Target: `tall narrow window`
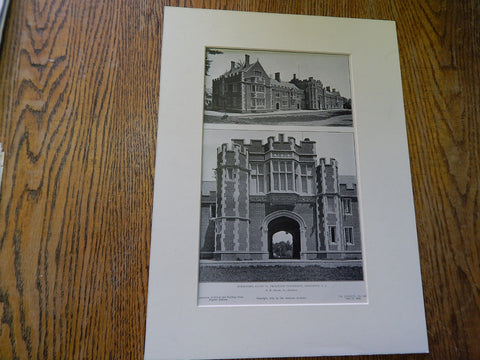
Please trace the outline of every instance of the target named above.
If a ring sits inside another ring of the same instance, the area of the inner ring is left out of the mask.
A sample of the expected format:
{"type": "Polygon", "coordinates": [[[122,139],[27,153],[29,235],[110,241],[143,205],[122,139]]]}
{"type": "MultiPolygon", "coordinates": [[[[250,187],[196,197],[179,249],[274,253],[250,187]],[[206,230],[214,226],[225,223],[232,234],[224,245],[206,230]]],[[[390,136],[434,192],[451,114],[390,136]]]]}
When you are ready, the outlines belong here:
{"type": "Polygon", "coordinates": [[[279,191],[280,189],[280,183],[279,166],[278,161],[272,161],[272,165],[274,186],[273,187],[274,191],[279,191]]]}
{"type": "Polygon", "coordinates": [[[293,165],[290,161],[286,163],[286,167],[287,185],[287,189],[288,191],[292,191],[294,190],[293,179],[293,165]]]}
{"type": "Polygon", "coordinates": [[[298,163],[296,163],[294,164],[295,180],[295,191],[299,193],[301,192],[301,182],[300,177],[301,179],[300,172],[300,167],[298,163]]]}
{"type": "Polygon", "coordinates": [[[345,243],[349,245],[353,245],[354,244],[353,239],[353,228],[351,227],[345,227],[344,229],[344,233],[345,243]]]}
{"type": "Polygon", "coordinates": [[[338,242],[336,240],[336,226],[329,226],[329,232],[330,242],[334,244],[334,243],[338,242]]]}
{"type": "Polygon", "coordinates": [[[280,165],[279,169],[280,175],[280,190],[282,190],[282,191],[286,190],[286,171],[285,166],[286,166],[284,161],[280,161],[279,165],[280,165]]]}
{"type": "Polygon", "coordinates": [[[265,192],[264,179],[264,165],[262,164],[258,165],[257,165],[258,183],[258,191],[259,193],[263,193],[265,192]]]}
{"type": "Polygon", "coordinates": [[[301,176],[302,192],[304,193],[308,193],[307,176],[307,168],[306,164],[301,164],[300,166],[301,172],[301,176]]]}
{"type": "Polygon", "coordinates": [[[345,198],[344,200],[343,198],[343,203],[344,213],[346,214],[350,214],[352,213],[351,204],[351,199],[349,198],[345,198]]]}
{"type": "Polygon", "coordinates": [[[264,165],[262,164],[253,164],[251,167],[251,190],[252,194],[260,194],[265,193],[265,188],[264,169],[264,165]]]}

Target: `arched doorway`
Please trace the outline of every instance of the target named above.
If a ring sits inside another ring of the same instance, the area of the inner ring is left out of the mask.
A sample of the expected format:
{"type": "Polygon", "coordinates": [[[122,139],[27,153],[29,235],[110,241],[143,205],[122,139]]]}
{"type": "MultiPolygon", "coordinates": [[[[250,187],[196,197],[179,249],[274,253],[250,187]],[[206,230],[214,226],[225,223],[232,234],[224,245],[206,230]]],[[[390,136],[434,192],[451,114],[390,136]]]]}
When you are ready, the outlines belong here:
{"type": "Polygon", "coordinates": [[[262,240],[263,259],[273,258],[272,251],[272,238],[274,234],[280,231],[284,231],[292,235],[292,258],[299,259],[306,259],[307,249],[306,235],[307,229],[306,224],[303,218],[294,212],[287,210],[279,210],[267,215],[264,219],[261,227],[262,235],[261,242],[262,240]]]}
{"type": "Polygon", "coordinates": [[[268,224],[268,250],[270,259],[300,259],[301,242],[300,229],[299,223],[290,217],[282,216],[271,220],[268,224]]]}

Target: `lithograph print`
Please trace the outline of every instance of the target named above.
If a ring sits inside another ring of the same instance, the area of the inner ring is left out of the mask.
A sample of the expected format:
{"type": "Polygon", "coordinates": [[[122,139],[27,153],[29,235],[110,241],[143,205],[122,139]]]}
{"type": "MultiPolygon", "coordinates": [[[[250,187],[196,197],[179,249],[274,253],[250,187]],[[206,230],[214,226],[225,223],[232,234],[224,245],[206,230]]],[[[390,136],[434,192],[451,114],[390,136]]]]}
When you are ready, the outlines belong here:
{"type": "Polygon", "coordinates": [[[205,62],[205,82],[202,181],[199,245],[199,305],[255,305],[290,304],[366,303],[366,295],[358,194],[355,146],[349,73],[349,58],[345,55],[295,53],[207,48],[205,62]]]}

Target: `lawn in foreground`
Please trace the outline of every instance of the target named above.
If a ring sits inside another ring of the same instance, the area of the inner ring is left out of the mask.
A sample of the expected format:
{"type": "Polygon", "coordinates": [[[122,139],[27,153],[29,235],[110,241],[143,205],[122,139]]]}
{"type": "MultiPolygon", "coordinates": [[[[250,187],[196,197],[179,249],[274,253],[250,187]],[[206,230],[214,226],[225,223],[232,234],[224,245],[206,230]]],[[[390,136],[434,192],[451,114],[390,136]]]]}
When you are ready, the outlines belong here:
{"type": "Polygon", "coordinates": [[[265,282],[298,281],[359,281],[363,280],[363,270],[361,266],[350,266],[324,267],[320,265],[299,266],[283,265],[268,266],[262,265],[256,265],[236,267],[236,266],[227,267],[223,266],[204,266],[200,265],[199,278],[199,282],[265,282]]]}

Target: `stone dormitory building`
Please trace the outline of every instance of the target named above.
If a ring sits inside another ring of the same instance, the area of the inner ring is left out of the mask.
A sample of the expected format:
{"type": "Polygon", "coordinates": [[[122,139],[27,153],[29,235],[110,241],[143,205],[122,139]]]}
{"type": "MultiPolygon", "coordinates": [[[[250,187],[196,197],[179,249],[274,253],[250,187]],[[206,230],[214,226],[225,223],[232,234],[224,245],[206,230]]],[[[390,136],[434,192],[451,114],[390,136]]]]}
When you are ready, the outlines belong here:
{"type": "Polygon", "coordinates": [[[232,60],[230,69],[212,82],[212,101],[210,107],[213,110],[244,113],[253,112],[269,112],[279,110],[318,110],[341,109],[347,106],[349,100],[342,96],[339,91],[329,86],[324,86],[322,82],[311,77],[303,80],[296,79],[296,73],[289,82],[282,81],[278,71],[273,78],[269,77],[259,61],[250,64],[250,57],[246,53],[244,64],[237,64],[232,60]]]}
{"type": "Polygon", "coordinates": [[[200,254],[202,259],[229,260],[266,260],[275,258],[272,248],[273,234],[284,231],[292,235],[291,259],[362,259],[356,177],[338,174],[338,162],[334,159],[317,158],[315,143],[307,138],[297,144],[295,138],[279,134],[278,138],[270,137],[265,140],[252,140],[248,143],[239,139],[221,145],[217,150],[216,181],[206,181],[202,182],[200,241],[200,254]]]}

